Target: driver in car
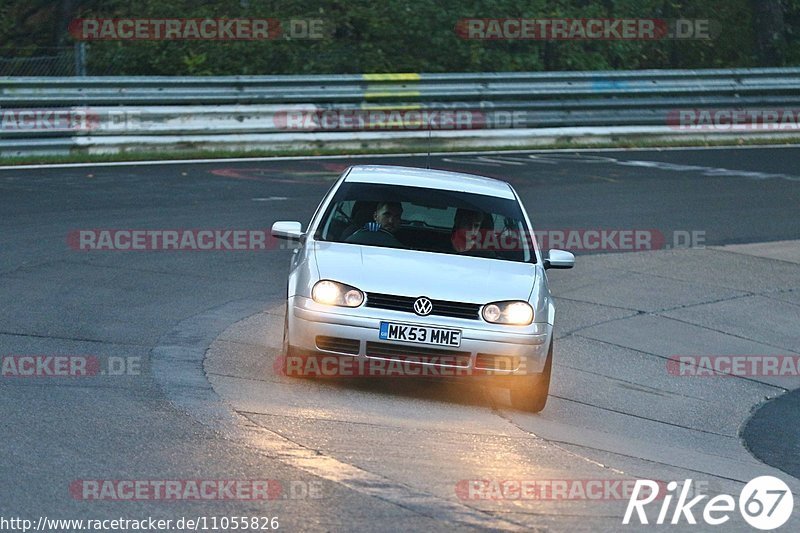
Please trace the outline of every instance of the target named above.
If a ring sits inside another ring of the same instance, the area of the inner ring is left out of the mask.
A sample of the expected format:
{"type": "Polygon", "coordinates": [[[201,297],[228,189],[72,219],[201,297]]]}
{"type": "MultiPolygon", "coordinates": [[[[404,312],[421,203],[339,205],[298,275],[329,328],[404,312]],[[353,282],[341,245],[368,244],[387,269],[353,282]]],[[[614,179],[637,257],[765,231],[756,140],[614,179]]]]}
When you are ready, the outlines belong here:
{"type": "Polygon", "coordinates": [[[347,238],[344,242],[359,244],[393,247],[405,247],[394,235],[401,223],[403,209],[401,203],[397,202],[379,202],[373,215],[373,220],[347,238]]]}

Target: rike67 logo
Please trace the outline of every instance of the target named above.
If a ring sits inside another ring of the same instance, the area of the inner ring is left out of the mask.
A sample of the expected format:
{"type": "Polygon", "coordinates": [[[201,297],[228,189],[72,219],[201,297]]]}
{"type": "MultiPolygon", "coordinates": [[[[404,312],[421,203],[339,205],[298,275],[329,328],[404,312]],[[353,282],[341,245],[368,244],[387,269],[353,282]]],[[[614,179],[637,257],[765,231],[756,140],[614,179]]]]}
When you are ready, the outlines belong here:
{"type": "MultiPolygon", "coordinates": [[[[626,525],[630,524],[635,511],[639,524],[648,524],[648,517],[645,511],[647,505],[659,499],[661,504],[655,524],[679,524],[683,522],[692,525],[698,524],[694,513],[700,513],[705,524],[716,526],[726,524],[731,518],[731,513],[737,509],[737,503],[732,495],[722,494],[712,497],[701,506],[701,502],[710,496],[701,494],[689,499],[692,487],[692,479],[686,479],[681,487],[675,480],[668,483],[665,491],[659,491],[664,486],[652,480],[637,480],[627,506],[622,523],[626,525]],[[671,508],[676,495],[677,499],[674,509],[671,508]]],[[[747,483],[742,490],[738,499],[738,511],[749,525],[760,530],[773,530],[785,524],[791,516],[794,507],[792,492],[786,483],[774,476],[760,476],[747,483]]]]}

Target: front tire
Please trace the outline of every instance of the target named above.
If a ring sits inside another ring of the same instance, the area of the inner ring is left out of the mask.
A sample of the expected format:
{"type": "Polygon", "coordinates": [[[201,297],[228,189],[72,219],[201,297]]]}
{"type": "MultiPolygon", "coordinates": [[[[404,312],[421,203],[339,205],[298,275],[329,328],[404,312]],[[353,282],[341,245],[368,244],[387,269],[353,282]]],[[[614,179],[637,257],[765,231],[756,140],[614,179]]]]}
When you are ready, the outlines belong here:
{"type": "Polygon", "coordinates": [[[289,310],[288,303],[285,309],[285,316],[281,350],[280,350],[278,367],[280,375],[288,376],[288,360],[296,355],[296,350],[289,345],[288,316],[289,310]]]}
{"type": "Polygon", "coordinates": [[[516,377],[510,391],[512,406],[517,409],[535,413],[542,411],[545,407],[548,399],[551,375],[553,352],[553,342],[551,341],[543,371],[543,373],[516,377]]]}
{"type": "Polygon", "coordinates": [[[310,377],[303,374],[302,367],[298,372],[297,365],[298,361],[296,359],[301,357],[301,352],[296,347],[289,344],[289,332],[288,315],[290,311],[287,302],[284,324],[282,345],[277,366],[281,375],[288,377],[297,379],[310,377]],[[292,372],[288,371],[290,367],[289,363],[291,360],[292,372]]]}

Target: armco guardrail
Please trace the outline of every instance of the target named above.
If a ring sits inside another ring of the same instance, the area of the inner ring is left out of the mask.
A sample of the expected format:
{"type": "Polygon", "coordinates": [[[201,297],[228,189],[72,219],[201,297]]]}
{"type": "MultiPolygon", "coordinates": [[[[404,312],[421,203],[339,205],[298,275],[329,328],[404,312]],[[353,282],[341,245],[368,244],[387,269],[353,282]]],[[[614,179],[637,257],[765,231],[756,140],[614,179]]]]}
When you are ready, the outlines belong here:
{"type": "Polygon", "coordinates": [[[0,153],[7,155],[77,151],[106,152],[181,149],[273,149],[324,147],[381,147],[422,143],[430,134],[433,145],[520,145],[564,139],[598,140],[647,135],[663,137],[797,133],[798,123],[790,124],[786,115],[800,119],[800,68],[767,69],[540,73],[403,74],[224,77],[2,78],[0,82],[0,153]]]}

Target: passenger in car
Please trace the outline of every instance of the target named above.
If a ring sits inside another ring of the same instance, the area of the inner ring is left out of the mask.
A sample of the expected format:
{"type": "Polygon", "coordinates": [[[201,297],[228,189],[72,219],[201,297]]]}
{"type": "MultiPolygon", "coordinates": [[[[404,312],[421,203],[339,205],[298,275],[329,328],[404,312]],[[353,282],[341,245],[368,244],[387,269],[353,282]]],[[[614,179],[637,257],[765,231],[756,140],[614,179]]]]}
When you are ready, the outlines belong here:
{"type": "Polygon", "coordinates": [[[453,229],[451,233],[451,244],[456,252],[464,253],[478,251],[482,227],[483,229],[485,216],[482,212],[467,209],[459,208],[456,212],[453,229]]]}
{"type": "Polygon", "coordinates": [[[373,216],[373,220],[347,238],[346,237],[345,242],[350,243],[371,245],[393,247],[405,247],[394,235],[401,223],[403,210],[402,205],[398,202],[379,202],[373,216]]]}

